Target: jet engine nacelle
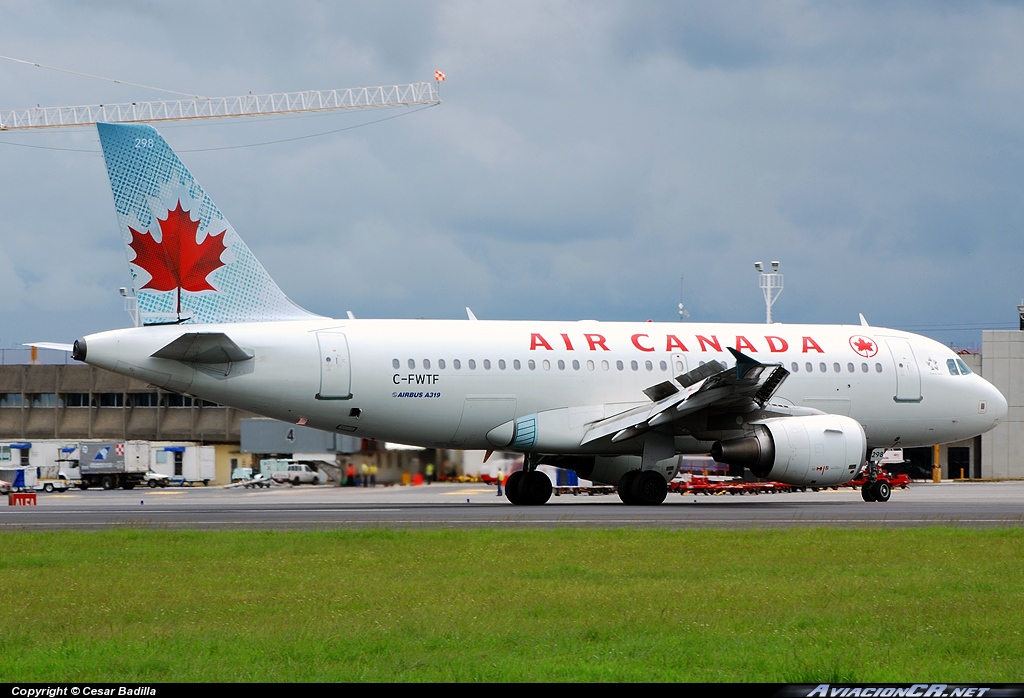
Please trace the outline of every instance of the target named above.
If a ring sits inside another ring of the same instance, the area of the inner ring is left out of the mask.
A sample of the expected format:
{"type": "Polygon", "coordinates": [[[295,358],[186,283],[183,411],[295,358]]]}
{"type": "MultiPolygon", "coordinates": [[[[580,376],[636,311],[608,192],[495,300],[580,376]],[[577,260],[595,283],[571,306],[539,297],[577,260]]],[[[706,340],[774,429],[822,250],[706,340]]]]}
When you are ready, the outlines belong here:
{"type": "Polygon", "coordinates": [[[711,454],[716,461],[749,468],[755,476],[794,485],[823,487],[843,484],[857,475],[866,455],[866,436],[862,427],[854,418],[838,415],[814,415],[808,416],[769,419],[753,424],[753,433],[745,437],[720,441],[713,444],[711,454]]]}

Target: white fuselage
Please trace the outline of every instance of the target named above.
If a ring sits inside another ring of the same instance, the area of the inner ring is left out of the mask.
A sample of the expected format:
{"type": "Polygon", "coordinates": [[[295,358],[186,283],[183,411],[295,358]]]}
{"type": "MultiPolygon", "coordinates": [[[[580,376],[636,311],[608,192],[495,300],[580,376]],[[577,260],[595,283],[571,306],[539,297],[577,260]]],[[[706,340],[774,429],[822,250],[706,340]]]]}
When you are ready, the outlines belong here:
{"type": "MultiPolygon", "coordinates": [[[[860,326],[731,324],[398,320],[320,320],[222,324],[154,326],[111,331],[88,336],[86,362],[166,388],[275,418],[362,437],[432,447],[501,448],[487,433],[520,416],[565,409],[569,429],[651,402],[642,391],[714,359],[733,366],[729,346],[765,364],[780,363],[791,372],[771,402],[850,416],[863,425],[869,447],[930,445],[969,438],[989,430],[1006,416],[1004,397],[984,379],[959,368],[955,353],[935,341],[902,331],[860,326]],[[193,364],[150,356],[186,332],[223,333],[254,358],[229,364],[193,364]]],[[[571,440],[558,448],[563,453],[637,453],[637,443],[574,445],[571,440]]],[[[707,444],[694,441],[693,449],[705,452],[707,444]]]]}

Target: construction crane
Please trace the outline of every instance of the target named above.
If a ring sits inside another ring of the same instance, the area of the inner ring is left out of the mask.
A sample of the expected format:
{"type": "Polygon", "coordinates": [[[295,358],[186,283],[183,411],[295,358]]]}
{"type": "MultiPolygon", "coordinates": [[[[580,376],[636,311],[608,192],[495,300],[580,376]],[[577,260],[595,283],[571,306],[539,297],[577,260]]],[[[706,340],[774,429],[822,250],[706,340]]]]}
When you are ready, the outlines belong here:
{"type": "Polygon", "coordinates": [[[117,104],[55,107],[37,107],[20,110],[0,111],[0,131],[85,126],[99,122],[110,123],[152,122],[290,114],[338,110],[440,104],[440,93],[436,83],[418,82],[413,84],[326,90],[293,92],[218,98],[197,97],[175,100],[143,101],[117,104]]]}

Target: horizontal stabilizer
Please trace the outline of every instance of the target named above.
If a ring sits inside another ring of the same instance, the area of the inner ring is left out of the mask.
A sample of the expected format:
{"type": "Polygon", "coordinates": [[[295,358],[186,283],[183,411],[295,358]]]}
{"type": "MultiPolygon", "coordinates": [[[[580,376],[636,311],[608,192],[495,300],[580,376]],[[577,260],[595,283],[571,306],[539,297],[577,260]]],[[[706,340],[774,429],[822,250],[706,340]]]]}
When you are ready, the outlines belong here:
{"type": "Polygon", "coordinates": [[[64,351],[69,352],[73,350],[73,345],[70,344],[47,342],[34,342],[25,344],[23,345],[37,348],[64,351]]]}
{"type": "Polygon", "coordinates": [[[241,362],[253,358],[253,353],[240,347],[224,333],[187,333],[179,337],[150,356],[154,358],[168,359],[186,362],[208,364],[223,364],[235,362],[241,362]]]}

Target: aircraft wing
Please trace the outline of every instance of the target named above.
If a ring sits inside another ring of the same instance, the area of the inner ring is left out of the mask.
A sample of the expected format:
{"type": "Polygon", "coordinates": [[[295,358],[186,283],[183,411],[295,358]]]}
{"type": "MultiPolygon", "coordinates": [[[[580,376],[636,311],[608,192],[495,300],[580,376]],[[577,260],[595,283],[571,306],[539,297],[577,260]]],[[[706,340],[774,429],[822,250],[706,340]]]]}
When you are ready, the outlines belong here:
{"type": "Polygon", "coordinates": [[[731,348],[729,349],[737,361],[735,368],[727,368],[719,361],[712,361],[675,378],[674,382],[668,380],[643,391],[652,401],[652,405],[645,405],[593,423],[581,440],[582,445],[610,436],[613,443],[634,438],[654,428],[667,425],[703,409],[735,410],[739,413],[763,406],[779,388],[789,373],[782,365],[763,364],[731,348]]]}

